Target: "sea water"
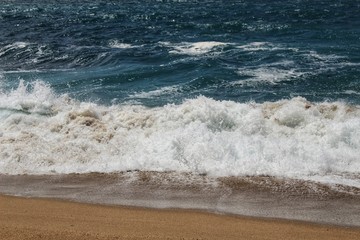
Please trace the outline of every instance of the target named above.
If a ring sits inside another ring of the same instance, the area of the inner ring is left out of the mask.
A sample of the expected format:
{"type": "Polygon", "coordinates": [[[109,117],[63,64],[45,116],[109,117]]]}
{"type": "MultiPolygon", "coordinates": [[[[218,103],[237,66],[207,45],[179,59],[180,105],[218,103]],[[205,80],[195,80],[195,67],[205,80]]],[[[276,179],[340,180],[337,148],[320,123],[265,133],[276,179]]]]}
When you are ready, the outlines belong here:
{"type": "Polygon", "coordinates": [[[277,178],[308,180],[333,185],[342,185],[360,189],[360,0],[331,1],[267,1],[263,0],[223,1],[174,1],[93,1],[2,1],[0,8],[0,174],[59,174],[101,172],[106,173],[130,171],[182,172],[219,177],[269,176],[277,178]]]}

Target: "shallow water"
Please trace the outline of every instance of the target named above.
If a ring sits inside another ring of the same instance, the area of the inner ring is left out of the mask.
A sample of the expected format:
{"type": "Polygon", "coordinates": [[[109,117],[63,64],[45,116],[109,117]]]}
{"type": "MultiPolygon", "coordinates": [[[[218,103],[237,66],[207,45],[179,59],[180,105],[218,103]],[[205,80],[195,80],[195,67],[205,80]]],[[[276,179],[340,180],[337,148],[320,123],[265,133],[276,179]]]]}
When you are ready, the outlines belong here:
{"type": "Polygon", "coordinates": [[[190,174],[180,174],[172,172],[129,172],[125,173],[100,174],[98,173],[86,174],[54,175],[40,175],[36,176],[26,175],[18,176],[0,175],[0,193],[28,197],[38,197],[64,199],[74,201],[100,204],[144,207],[151,208],[167,208],[190,209],[211,212],[219,214],[230,214],[256,217],[275,218],[313,222],[322,224],[337,225],[353,227],[360,227],[360,207],[359,190],[342,188],[337,189],[307,181],[291,181],[284,179],[277,179],[269,177],[221,178],[215,178],[190,174]]]}

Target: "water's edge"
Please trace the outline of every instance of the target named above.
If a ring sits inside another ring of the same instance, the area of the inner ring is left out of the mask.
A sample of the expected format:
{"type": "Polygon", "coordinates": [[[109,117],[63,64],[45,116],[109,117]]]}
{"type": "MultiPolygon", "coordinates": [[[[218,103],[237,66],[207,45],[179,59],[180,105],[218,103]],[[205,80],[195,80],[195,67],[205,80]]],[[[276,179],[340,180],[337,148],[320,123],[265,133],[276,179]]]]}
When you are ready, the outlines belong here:
{"type": "Polygon", "coordinates": [[[87,174],[48,175],[0,175],[0,194],[27,197],[37,197],[67,200],[88,203],[164,209],[190,209],[222,214],[238,215],[255,217],[294,220],[333,225],[353,227],[360,227],[360,196],[357,188],[352,194],[341,189],[334,190],[327,186],[309,182],[274,179],[270,177],[226,178],[213,179],[209,177],[189,174],[150,172],[130,172],[106,174],[95,173],[87,174]]]}

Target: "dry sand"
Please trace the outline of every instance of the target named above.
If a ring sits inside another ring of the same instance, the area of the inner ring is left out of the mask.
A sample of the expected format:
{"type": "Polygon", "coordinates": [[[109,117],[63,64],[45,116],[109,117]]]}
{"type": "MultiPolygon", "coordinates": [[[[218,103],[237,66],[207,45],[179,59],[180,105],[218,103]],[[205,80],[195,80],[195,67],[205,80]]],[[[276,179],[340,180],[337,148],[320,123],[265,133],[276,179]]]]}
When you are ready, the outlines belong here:
{"type": "Polygon", "coordinates": [[[82,239],[86,240],[97,239],[278,239],[320,239],[360,239],[360,228],[348,228],[314,224],[292,221],[250,218],[215,214],[185,210],[162,210],[86,204],[54,200],[0,196],[0,239],[15,240],[29,239],[33,240],[42,239],[51,240],[82,239]]]}

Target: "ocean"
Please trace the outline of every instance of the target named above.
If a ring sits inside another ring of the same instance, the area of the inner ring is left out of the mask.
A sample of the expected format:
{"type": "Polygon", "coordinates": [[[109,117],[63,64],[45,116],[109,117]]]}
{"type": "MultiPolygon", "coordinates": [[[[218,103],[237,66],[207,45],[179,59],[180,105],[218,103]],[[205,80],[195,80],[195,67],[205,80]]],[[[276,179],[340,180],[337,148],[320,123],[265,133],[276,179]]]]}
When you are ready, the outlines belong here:
{"type": "Polygon", "coordinates": [[[15,1],[5,0],[0,3],[0,174],[4,176],[26,175],[31,176],[79,174],[152,173],[158,179],[160,173],[191,177],[186,180],[198,185],[206,176],[213,179],[233,178],[246,179],[259,187],[267,183],[256,179],[272,179],[269,184],[287,182],[283,186],[299,181],[307,183],[307,190],[318,184],[337,192],[360,196],[360,0],[322,1],[301,0],[271,1],[264,0],[214,1],[178,0],[82,1],[15,1]]]}

